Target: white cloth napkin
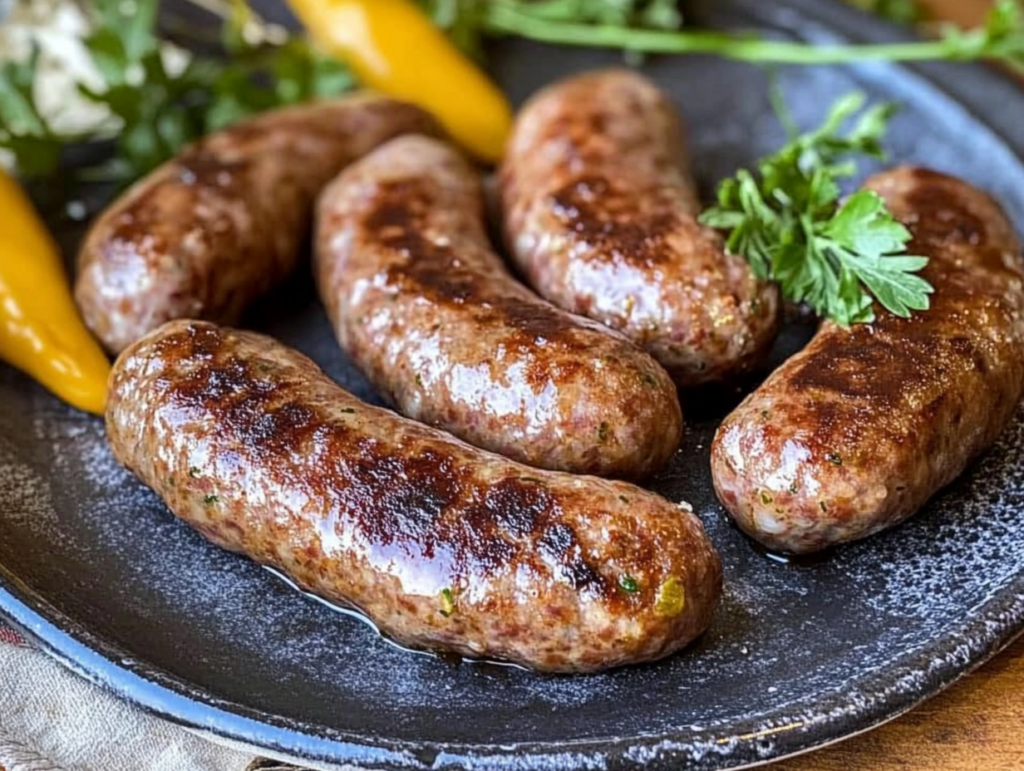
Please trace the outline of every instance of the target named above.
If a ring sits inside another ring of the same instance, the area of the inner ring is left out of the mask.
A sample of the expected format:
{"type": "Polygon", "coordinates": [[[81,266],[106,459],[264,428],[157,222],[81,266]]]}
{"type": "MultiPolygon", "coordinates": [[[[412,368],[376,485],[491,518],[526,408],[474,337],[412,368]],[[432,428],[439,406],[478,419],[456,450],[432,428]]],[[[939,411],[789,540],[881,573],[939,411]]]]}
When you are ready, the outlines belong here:
{"type": "Polygon", "coordinates": [[[9,771],[301,771],[282,758],[273,760],[258,756],[254,750],[215,743],[188,730],[145,713],[84,680],[23,641],[20,636],[0,624],[0,768],[9,771]]]}
{"type": "Polygon", "coordinates": [[[13,771],[243,771],[256,757],[210,743],[181,728],[135,709],[74,674],[38,651],[24,645],[12,633],[0,629],[0,767],[13,771]]]}

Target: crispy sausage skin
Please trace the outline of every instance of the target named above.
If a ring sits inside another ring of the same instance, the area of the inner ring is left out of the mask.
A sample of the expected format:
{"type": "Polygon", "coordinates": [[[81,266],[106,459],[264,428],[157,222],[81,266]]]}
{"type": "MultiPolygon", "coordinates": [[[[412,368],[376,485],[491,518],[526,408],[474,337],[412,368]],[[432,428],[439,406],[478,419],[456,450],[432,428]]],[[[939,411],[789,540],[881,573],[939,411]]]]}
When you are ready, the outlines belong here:
{"type": "Polygon", "coordinates": [[[873,177],[866,186],[883,196],[891,210],[914,233],[909,252],[931,258],[923,275],[935,288],[930,310],[902,319],[880,310],[876,323],[845,328],[825,322],[807,348],[783,365],[721,424],[712,447],[713,480],[718,496],[743,530],[770,548],[791,553],[806,553],[873,534],[910,516],[992,444],[1011,417],[1024,388],[1024,289],[1020,245],[1010,222],[993,199],[958,179],[921,169],[903,168],[873,177]]]}
{"type": "Polygon", "coordinates": [[[660,658],[682,648],[708,626],[722,585],[720,561],[697,518],[673,503],[626,483],[534,469],[469,446],[443,432],[365,404],[333,383],[307,358],[266,337],[191,321],[174,321],[122,352],[112,375],[106,422],[113,455],[162,497],[172,511],[217,544],[283,570],[306,590],[362,610],[385,632],[406,645],[516,662],[539,670],[563,672],[591,671],[660,658]]]}
{"type": "Polygon", "coordinates": [[[359,96],[272,111],[202,139],[134,185],[97,218],[81,247],[75,297],[87,323],[108,350],[115,353],[169,319],[202,318],[228,323],[236,322],[247,305],[283,279],[297,266],[317,193],[344,166],[395,135],[435,131],[432,118],[414,106],[379,97],[359,96]]]}
{"type": "Polygon", "coordinates": [[[778,329],[780,304],[776,288],[758,281],[742,258],[729,254],[717,232],[698,224],[699,204],[684,147],[684,130],[678,115],[666,96],[640,74],[625,70],[607,70],[576,76],[543,89],[520,111],[499,177],[508,246],[529,283],[543,296],[569,311],[592,318],[622,332],[658,359],[681,387],[730,378],[757,364],[766,353],[778,329]]]}
{"type": "Polygon", "coordinates": [[[513,278],[489,243],[484,224],[484,200],[480,176],[450,145],[424,136],[405,136],[388,143],[345,170],[324,192],[318,208],[315,261],[320,291],[342,347],[376,386],[403,414],[451,432],[470,443],[537,467],[627,478],[645,477],[663,465],[678,447],[682,433],[682,418],[674,383],[655,360],[621,336],[592,321],[571,315],[538,298],[513,278]]]}

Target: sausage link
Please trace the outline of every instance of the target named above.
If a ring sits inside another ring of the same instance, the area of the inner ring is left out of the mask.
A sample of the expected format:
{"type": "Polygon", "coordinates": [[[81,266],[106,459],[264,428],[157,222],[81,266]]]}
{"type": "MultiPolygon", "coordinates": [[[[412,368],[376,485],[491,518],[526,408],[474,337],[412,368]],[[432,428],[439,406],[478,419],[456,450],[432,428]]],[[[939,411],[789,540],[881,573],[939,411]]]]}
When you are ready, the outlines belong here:
{"type": "Polygon", "coordinates": [[[124,351],[114,367],[106,423],[113,454],[165,500],[170,510],[220,546],[282,570],[306,590],[361,610],[384,632],[405,645],[514,662],[541,670],[563,672],[591,671],[660,658],[682,648],[708,626],[721,589],[721,564],[698,519],[681,507],[626,483],[533,469],[471,447],[445,433],[359,401],[332,382],[309,359],[264,336],[224,329],[205,322],[173,321],[124,351]]]}
{"type": "Polygon", "coordinates": [[[245,307],[282,280],[297,266],[317,193],[342,167],[389,139],[402,133],[435,131],[433,119],[416,107],[380,97],[360,96],[272,111],[202,139],[134,185],[97,218],[81,247],[75,297],[88,325],[110,352],[117,352],[169,319],[202,318],[228,323],[238,322],[245,307]]]}
{"type": "Polygon", "coordinates": [[[682,418],[674,383],[656,361],[623,337],[594,322],[565,313],[537,297],[511,276],[491,247],[484,226],[484,199],[480,177],[452,146],[423,136],[407,136],[391,141],[341,173],[322,195],[317,217],[316,266],[320,291],[342,347],[375,385],[404,415],[449,431],[475,445],[538,467],[629,478],[643,477],[659,469],[677,448],[682,434],[682,418]]]}
{"type": "Polygon", "coordinates": [[[935,287],[930,310],[903,319],[878,309],[876,323],[845,328],[826,322],[804,351],[791,358],[737,408],[719,428],[712,447],[712,470],[716,493],[743,530],[772,549],[801,554],[867,536],[908,518],[993,443],[1011,417],[1024,388],[1024,288],[1020,244],[1007,217],[991,198],[964,182],[927,170],[903,168],[873,177],[866,186],[879,193],[914,236],[909,252],[931,258],[922,275],[935,287]]]}
{"type": "Polygon", "coordinates": [[[653,355],[682,387],[730,378],[758,364],[767,353],[778,329],[780,304],[776,288],[757,280],[742,258],[728,253],[719,234],[698,224],[699,204],[684,147],[684,131],[678,114],[665,95],[641,75],[625,70],[608,70],[574,77],[543,89],[519,113],[501,171],[500,186],[508,245],[529,283],[543,296],[569,311],[593,318],[623,333],[653,355]]]}

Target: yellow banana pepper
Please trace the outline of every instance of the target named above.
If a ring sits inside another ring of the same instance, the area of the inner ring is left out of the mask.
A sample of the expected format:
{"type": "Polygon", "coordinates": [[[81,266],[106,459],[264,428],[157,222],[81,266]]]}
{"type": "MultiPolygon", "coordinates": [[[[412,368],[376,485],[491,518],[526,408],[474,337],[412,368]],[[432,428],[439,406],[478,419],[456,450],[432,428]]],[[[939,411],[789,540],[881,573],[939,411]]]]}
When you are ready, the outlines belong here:
{"type": "Polygon", "coordinates": [[[88,332],[77,311],[57,247],[19,184],[0,168],[0,357],[34,378],[55,394],[77,408],[96,414],[103,414],[110,363],[97,342],[88,332]]]}
{"type": "Polygon", "coordinates": [[[479,68],[459,52],[426,15],[409,0],[288,0],[289,5],[318,44],[328,53],[347,63],[364,85],[393,97],[416,104],[435,115],[453,138],[482,160],[494,162],[501,157],[511,125],[512,111],[507,99],[479,68]]]}

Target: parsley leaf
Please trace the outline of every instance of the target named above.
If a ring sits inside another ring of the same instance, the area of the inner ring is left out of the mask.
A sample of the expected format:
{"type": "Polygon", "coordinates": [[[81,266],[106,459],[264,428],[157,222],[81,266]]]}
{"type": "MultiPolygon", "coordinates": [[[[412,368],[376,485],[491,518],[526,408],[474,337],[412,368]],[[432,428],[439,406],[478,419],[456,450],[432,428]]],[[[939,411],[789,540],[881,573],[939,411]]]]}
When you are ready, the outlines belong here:
{"type": "MultiPolygon", "coordinates": [[[[356,80],[345,66],[318,53],[301,37],[288,37],[280,42],[252,41],[245,31],[266,27],[243,0],[232,0],[232,15],[222,23],[220,39],[223,56],[214,57],[175,51],[157,32],[159,0],[93,0],[89,4],[93,25],[83,43],[104,84],[94,88],[79,83],[79,91],[88,99],[106,108],[115,119],[114,156],[97,167],[74,170],[84,178],[129,182],[155,168],[193,140],[256,113],[279,106],[337,94],[353,89],[356,80]]],[[[63,144],[111,137],[96,132],[82,136],[59,135],[48,125],[34,98],[40,66],[37,48],[26,62],[0,65],[0,146],[13,152],[17,170],[24,177],[41,177],[55,172],[63,144]]]]}
{"type": "Polygon", "coordinates": [[[859,191],[841,205],[840,180],[856,174],[856,157],[884,158],[881,141],[894,110],[890,105],[875,106],[862,112],[864,95],[854,94],[839,99],[820,128],[792,138],[781,150],[759,162],[757,176],[745,169],[718,185],[717,205],[704,213],[701,220],[709,226],[728,231],[727,248],[747,259],[758,278],[778,281],[786,299],[806,303],[820,315],[845,325],[874,321],[874,301],[896,315],[907,317],[914,311],[928,309],[932,287],[917,274],[927,263],[927,258],[904,255],[912,234],[886,209],[884,202],[874,191],[859,191]],[[842,129],[860,112],[860,116],[845,134],[842,129]]]}
{"type": "Polygon", "coordinates": [[[851,4],[895,23],[902,24],[910,24],[922,21],[927,15],[919,0],[848,0],[851,4]]]}
{"type": "Polygon", "coordinates": [[[29,59],[24,62],[7,61],[0,66],[0,147],[13,153],[20,170],[27,176],[43,176],[51,173],[57,168],[63,145],[68,140],[55,134],[39,111],[34,98],[34,80],[40,56],[39,47],[34,45],[29,59]]]}
{"type": "MultiPolygon", "coordinates": [[[[761,63],[817,65],[872,61],[968,61],[990,58],[1024,71],[1024,16],[1019,0],[996,0],[983,26],[966,32],[950,24],[940,27],[938,39],[907,42],[821,45],[698,29],[679,29],[668,3],[617,2],[612,0],[478,0],[484,8],[480,29],[486,34],[495,36],[512,35],[555,44],[620,49],[636,54],[708,54],[736,60],[761,63]],[[630,24],[606,9],[615,5],[627,5],[642,12],[628,16],[630,24]]],[[[858,4],[872,6],[889,15],[907,15],[910,0],[855,0],[858,4]]]]}
{"type": "Polygon", "coordinates": [[[419,4],[448,35],[460,49],[478,58],[482,52],[481,38],[485,35],[519,34],[528,37],[524,32],[535,25],[541,27],[554,24],[605,26],[625,31],[650,29],[677,30],[683,24],[677,0],[418,0],[419,4]],[[501,21],[503,17],[515,18],[524,29],[506,29],[501,21]]]}

